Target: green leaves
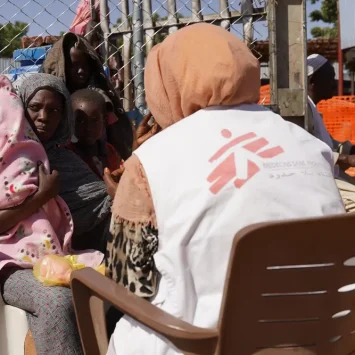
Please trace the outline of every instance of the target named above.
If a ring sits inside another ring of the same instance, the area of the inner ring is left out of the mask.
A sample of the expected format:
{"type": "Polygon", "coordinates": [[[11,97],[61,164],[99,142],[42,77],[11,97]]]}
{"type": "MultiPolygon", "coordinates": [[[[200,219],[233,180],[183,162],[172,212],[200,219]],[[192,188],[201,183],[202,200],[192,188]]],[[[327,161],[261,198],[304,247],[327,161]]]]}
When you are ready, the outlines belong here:
{"type": "Polygon", "coordinates": [[[311,12],[309,16],[312,22],[316,22],[321,21],[332,25],[334,26],[328,27],[314,27],[311,31],[312,36],[316,38],[325,38],[332,39],[337,37],[337,23],[338,19],[337,0],[310,0],[310,4],[314,4],[320,1],[322,1],[320,10],[315,10],[311,12]]]}
{"type": "Polygon", "coordinates": [[[337,28],[331,27],[315,27],[311,29],[311,33],[314,38],[319,38],[332,39],[337,38],[337,28]]]}
{"type": "Polygon", "coordinates": [[[7,23],[6,25],[0,24],[0,57],[12,57],[13,51],[22,47],[21,38],[27,34],[29,27],[27,23],[17,21],[13,23],[7,23]]]}

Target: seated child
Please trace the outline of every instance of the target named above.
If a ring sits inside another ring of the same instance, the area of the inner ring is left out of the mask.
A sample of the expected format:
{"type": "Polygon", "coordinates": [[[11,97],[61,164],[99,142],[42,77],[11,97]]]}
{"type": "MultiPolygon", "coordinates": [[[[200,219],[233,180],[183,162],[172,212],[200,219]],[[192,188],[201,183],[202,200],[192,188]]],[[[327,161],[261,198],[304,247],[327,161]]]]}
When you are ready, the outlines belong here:
{"type": "MultiPolygon", "coordinates": [[[[50,172],[49,162],[43,147],[26,118],[21,100],[14,94],[10,83],[6,77],[0,76],[0,196],[0,284],[4,301],[27,312],[29,324],[37,349],[37,354],[82,354],[79,335],[77,331],[70,289],[62,287],[45,287],[35,279],[31,269],[37,261],[50,254],[61,256],[72,254],[71,241],[74,226],[69,209],[65,202],[58,195],[59,187],[58,172],[50,172]]],[[[94,251],[83,251],[79,256],[78,261],[89,266],[98,266],[103,258],[102,253],[94,251]]]]}
{"type": "Polygon", "coordinates": [[[119,169],[121,164],[121,159],[114,147],[102,138],[105,125],[105,121],[107,117],[107,109],[105,100],[102,94],[96,90],[88,89],[83,89],[75,92],[72,96],[72,102],[74,114],[74,134],[77,142],[71,142],[67,148],[73,151],[84,160],[93,171],[102,179],[104,174],[104,169],[107,168],[112,171],[119,169]]]}

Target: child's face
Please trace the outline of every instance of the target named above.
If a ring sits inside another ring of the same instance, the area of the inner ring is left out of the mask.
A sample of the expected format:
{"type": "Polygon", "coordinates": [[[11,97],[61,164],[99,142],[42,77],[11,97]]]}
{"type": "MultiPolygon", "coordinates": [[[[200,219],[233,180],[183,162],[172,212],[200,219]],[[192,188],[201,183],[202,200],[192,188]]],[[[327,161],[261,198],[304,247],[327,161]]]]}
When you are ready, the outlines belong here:
{"type": "Polygon", "coordinates": [[[73,103],[73,108],[75,116],[75,135],[79,142],[89,145],[93,145],[97,140],[101,138],[104,126],[104,113],[102,108],[100,105],[93,102],[84,102],[73,103]]]}
{"type": "Polygon", "coordinates": [[[79,49],[72,47],[70,50],[70,62],[66,67],[66,79],[70,88],[74,91],[85,88],[89,85],[91,74],[91,61],[89,55],[79,49]]]}

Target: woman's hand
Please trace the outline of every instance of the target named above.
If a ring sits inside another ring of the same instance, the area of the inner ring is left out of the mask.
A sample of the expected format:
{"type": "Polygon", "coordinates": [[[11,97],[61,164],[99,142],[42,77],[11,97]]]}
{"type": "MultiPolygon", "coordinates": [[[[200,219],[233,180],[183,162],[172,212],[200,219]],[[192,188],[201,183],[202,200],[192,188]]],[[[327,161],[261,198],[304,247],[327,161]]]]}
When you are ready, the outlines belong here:
{"type": "Polygon", "coordinates": [[[39,186],[38,193],[42,195],[47,200],[51,200],[49,199],[54,198],[59,194],[60,186],[59,175],[57,171],[55,170],[54,169],[52,173],[48,173],[45,168],[43,164],[39,165],[39,186]]]}
{"type": "Polygon", "coordinates": [[[136,130],[136,144],[135,148],[137,148],[150,138],[157,133],[158,133],[160,127],[159,126],[155,121],[152,126],[148,124],[148,123],[152,116],[152,114],[150,113],[144,117],[142,121],[139,125],[136,130]]]}
{"type": "Polygon", "coordinates": [[[117,188],[118,184],[123,173],[125,168],[124,167],[123,162],[122,160],[120,167],[112,172],[107,168],[104,169],[104,176],[103,178],[106,185],[107,191],[107,192],[112,199],[114,198],[117,188]]]}
{"type": "Polygon", "coordinates": [[[125,169],[122,160],[120,167],[117,169],[111,172],[109,169],[107,169],[109,174],[111,174],[112,179],[117,183],[119,182],[122,175],[125,169]]]}
{"type": "Polygon", "coordinates": [[[107,168],[105,168],[104,173],[103,179],[106,185],[108,195],[113,199],[117,190],[118,182],[122,174],[120,176],[119,174],[119,170],[120,172],[121,168],[116,170],[115,171],[111,173],[111,171],[107,168]],[[115,174],[115,175],[112,174],[116,173],[115,174]]]}

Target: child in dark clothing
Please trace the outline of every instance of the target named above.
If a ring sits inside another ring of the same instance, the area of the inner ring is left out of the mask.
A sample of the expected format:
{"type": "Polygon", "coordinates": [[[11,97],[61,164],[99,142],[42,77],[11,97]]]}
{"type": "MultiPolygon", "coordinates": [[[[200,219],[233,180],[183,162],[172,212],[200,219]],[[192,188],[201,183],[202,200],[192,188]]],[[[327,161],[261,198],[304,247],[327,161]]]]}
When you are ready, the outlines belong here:
{"type": "Polygon", "coordinates": [[[116,120],[108,120],[105,129],[107,136],[107,141],[115,147],[123,159],[128,159],[132,152],[132,148],[134,137],[133,128],[129,119],[124,112],[119,98],[115,93],[115,91],[109,79],[105,74],[102,63],[95,50],[85,38],[70,32],[68,32],[54,44],[45,59],[42,70],[46,73],[51,74],[60,78],[64,81],[71,95],[78,90],[89,88],[101,89],[112,103],[113,109],[113,113],[116,117],[116,120]]]}
{"type": "Polygon", "coordinates": [[[95,173],[102,179],[104,174],[104,169],[107,168],[111,171],[119,170],[121,163],[121,159],[113,146],[103,140],[102,137],[107,117],[107,112],[106,103],[104,97],[97,91],[89,89],[83,89],[75,92],[72,96],[72,102],[74,114],[74,126],[75,137],[79,140],[75,143],[71,142],[67,148],[73,151],[84,160],[95,173]]]}

